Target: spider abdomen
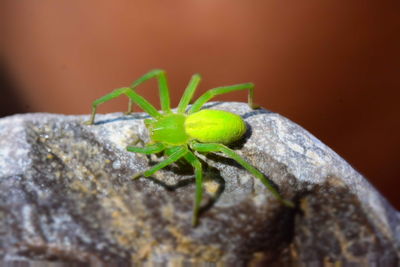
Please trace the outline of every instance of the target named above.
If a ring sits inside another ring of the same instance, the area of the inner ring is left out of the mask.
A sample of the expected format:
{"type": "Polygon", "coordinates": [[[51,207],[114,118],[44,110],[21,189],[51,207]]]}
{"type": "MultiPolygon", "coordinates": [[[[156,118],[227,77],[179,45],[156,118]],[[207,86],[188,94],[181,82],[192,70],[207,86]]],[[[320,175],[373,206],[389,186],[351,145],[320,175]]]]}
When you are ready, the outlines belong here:
{"type": "Polygon", "coordinates": [[[186,118],[184,126],[185,128],[186,134],[192,138],[204,143],[214,143],[229,144],[241,138],[246,133],[246,125],[243,119],[239,116],[233,113],[225,111],[205,109],[190,115],[186,118]]]}

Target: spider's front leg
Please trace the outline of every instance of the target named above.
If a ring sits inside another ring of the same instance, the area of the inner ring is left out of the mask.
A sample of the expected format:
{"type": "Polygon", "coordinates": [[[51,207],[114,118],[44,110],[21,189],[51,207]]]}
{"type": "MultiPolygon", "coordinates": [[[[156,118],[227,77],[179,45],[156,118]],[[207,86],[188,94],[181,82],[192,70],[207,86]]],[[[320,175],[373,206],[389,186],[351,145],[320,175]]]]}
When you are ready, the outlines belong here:
{"type": "Polygon", "coordinates": [[[187,107],[194,94],[195,91],[198,85],[201,80],[201,76],[198,74],[194,74],[189,82],[188,86],[186,88],[178,105],[178,113],[185,113],[187,107]]]}
{"type": "MultiPolygon", "coordinates": [[[[193,227],[197,225],[199,220],[199,214],[200,206],[202,198],[202,181],[203,183],[202,167],[201,163],[195,155],[185,146],[180,146],[178,147],[174,147],[173,152],[167,158],[146,171],[138,173],[133,176],[133,180],[139,178],[142,176],[146,177],[150,176],[159,170],[177,161],[183,157],[192,165],[195,171],[196,190],[195,195],[193,208],[192,223],[193,227]]],[[[133,147],[131,146],[127,147],[127,150],[133,152],[147,154],[152,154],[161,152],[167,148],[162,143],[156,143],[154,144],[148,145],[145,147],[133,147]]]]}
{"type": "Polygon", "coordinates": [[[190,151],[188,151],[188,152],[185,156],[185,158],[193,167],[195,171],[195,177],[196,187],[193,211],[192,219],[192,223],[193,227],[198,225],[199,217],[200,206],[202,198],[202,193],[203,193],[202,189],[203,177],[202,171],[202,167],[201,163],[195,155],[195,154],[190,151]]]}
{"type": "MultiPolygon", "coordinates": [[[[152,175],[159,170],[175,162],[181,158],[188,152],[188,148],[185,146],[180,146],[170,155],[164,160],[160,162],[146,171],[135,174],[133,178],[134,179],[140,178],[142,176],[147,177],[152,175]]],[[[157,143],[143,148],[137,147],[128,147],[128,151],[136,152],[140,153],[149,154],[154,154],[151,152],[157,153],[162,151],[166,148],[161,144],[164,147],[161,149],[160,143],[157,143]]]]}
{"type": "Polygon", "coordinates": [[[127,151],[138,153],[147,154],[155,154],[161,152],[165,149],[165,146],[161,143],[153,143],[155,144],[151,144],[144,146],[146,147],[141,147],[129,146],[125,149],[127,149],[127,151]]]}
{"type": "Polygon", "coordinates": [[[166,113],[171,113],[170,105],[170,101],[169,90],[167,84],[167,80],[166,75],[164,70],[155,69],[149,72],[144,75],[134,82],[132,83],[130,87],[125,87],[117,89],[110,93],[96,100],[92,104],[92,112],[91,117],[87,124],[93,124],[95,119],[95,115],[97,110],[98,105],[99,105],[122,95],[127,95],[129,98],[128,113],[132,112],[133,101],[137,104],[146,112],[151,116],[155,118],[159,118],[161,116],[159,112],[147,101],[141,96],[135,92],[137,86],[148,80],[152,78],[156,78],[158,82],[159,87],[160,99],[162,110],[166,113]]]}
{"type": "MultiPolygon", "coordinates": [[[[170,102],[169,89],[168,89],[166,73],[164,70],[159,69],[155,69],[147,73],[141,77],[131,84],[130,88],[134,90],[141,84],[146,81],[153,78],[156,78],[158,82],[160,98],[161,108],[164,112],[169,113],[171,110],[170,106],[170,102]]],[[[128,112],[129,114],[132,110],[132,99],[130,99],[130,102],[128,108],[128,112]]]]}
{"type": "MultiPolygon", "coordinates": [[[[154,143],[156,144],[151,144],[144,146],[146,147],[127,146],[127,151],[136,153],[140,153],[148,155],[151,154],[155,154],[163,151],[164,149],[165,151],[165,147],[163,144],[159,143],[154,143]]],[[[140,173],[136,173],[133,177],[133,179],[136,179],[142,176],[143,176],[143,172],[138,172],[140,173]]]]}
{"type": "Polygon", "coordinates": [[[124,94],[128,96],[131,100],[135,102],[146,112],[151,116],[154,118],[158,118],[162,116],[161,115],[154,106],[153,106],[146,100],[141,96],[135,92],[134,92],[132,88],[127,87],[123,87],[115,90],[112,92],[96,100],[92,103],[92,113],[90,119],[87,123],[88,124],[93,124],[94,122],[97,109],[98,105],[99,105],[117,97],[124,94]]]}

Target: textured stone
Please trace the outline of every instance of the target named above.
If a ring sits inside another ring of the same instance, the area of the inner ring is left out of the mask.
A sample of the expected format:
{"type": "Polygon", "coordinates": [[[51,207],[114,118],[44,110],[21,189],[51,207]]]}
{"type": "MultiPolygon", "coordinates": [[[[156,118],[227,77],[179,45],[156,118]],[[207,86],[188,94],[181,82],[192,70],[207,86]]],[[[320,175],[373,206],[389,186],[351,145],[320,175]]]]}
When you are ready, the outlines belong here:
{"type": "Polygon", "coordinates": [[[272,197],[262,184],[232,160],[217,154],[201,155],[206,179],[203,209],[198,227],[192,228],[191,223],[194,188],[193,168],[183,162],[168,167],[147,179],[131,180],[134,174],[161,160],[163,155],[146,156],[125,151],[126,146],[135,141],[148,142],[148,135],[143,122],[147,114],[137,113],[128,116],[118,113],[96,116],[96,125],[83,125],[88,116],[70,116],[50,114],[33,114],[17,115],[0,119],[0,256],[4,261],[55,262],[127,265],[134,262],[182,264],[186,262],[197,263],[223,263],[237,266],[274,264],[321,265],[332,262],[348,264],[394,266],[399,264],[400,234],[400,215],[367,181],[339,156],[298,125],[279,115],[263,109],[251,110],[244,103],[209,103],[208,108],[227,110],[243,116],[250,129],[245,138],[231,147],[270,178],[278,187],[284,197],[295,200],[297,209],[284,207],[272,197]]]}

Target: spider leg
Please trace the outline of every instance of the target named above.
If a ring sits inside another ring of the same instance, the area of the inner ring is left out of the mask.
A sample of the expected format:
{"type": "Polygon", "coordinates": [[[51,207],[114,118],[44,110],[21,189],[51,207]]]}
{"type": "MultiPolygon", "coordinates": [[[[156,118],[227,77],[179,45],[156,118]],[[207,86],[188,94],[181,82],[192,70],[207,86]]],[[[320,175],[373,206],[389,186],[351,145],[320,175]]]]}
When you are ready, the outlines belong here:
{"type": "Polygon", "coordinates": [[[129,97],[128,114],[132,112],[133,102],[135,102],[146,112],[151,116],[155,118],[159,118],[161,116],[159,112],[147,101],[142,97],[135,92],[136,87],[148,80],[155,77],[158,82],[160,93],[160,99],[162,110],[167,113],[171,112],[170,107],[170,103],[169,90],[167,85],[167,81],[165,71],[156,69],[151,71],[147,73],[131,84],[131,86],[117,89],[110,93],[96,100],[92,104],[92,114],[90,119],[86,124],[93,124],[94,122],[97,106],[101,104],[117,97],[123,94],[127,95],[129,97]]]}
{"type": "Polygon", "coordinates": [[[151,144],[144,147],[140,147],[130,146],[126,147],[127,151],[138,153],[147,154],[153,154],[161,152],[165,149],[165,146],[161,143],[153,143],[155,144],[151,144]]]}
{"type": "Polygon", "coordinates": [[[253,104],[254,90],[254,84],[250,83],[243,83],[245,84],[241,84],[229,86],[219,87],[211,89],[206,92],[195,101],[188,113],[189,114],[195,113],[195,112],[199,111],[204,104],[212,98],[218,95],[240,90],[249,90],[248,95],[248,104],[252,109],[257,108],[257,106],[253,104]]]}
{"type": "Polygon", "coordinates": [[[151,168],[143,172],[138,173],[134,175],[133,179],[136,179],[142,176],[146,177],[150,176],[159,170],[175,162],[185,155],[188,151],[188,150],[187,146],[180,146],[170,155],[164,160],[160,162],[151,168]]]}
{"type": "Polygon", "coordinates": [[[136,102],[141,108],[151,116],[155,118],[157,118],[161,117],[161,115],[154,106],[153,106],[146,100],[141,96],[135,92],[132,88],[127,87],[123,87],[115,90],[112,92],[96,100],[92,103],[92,112],[91,117],[87,124],[92,124],[94,123],[97,106],[101,104],[117,97],[124,94],[128,96],[131,100],[136,102]]]}
{"type": "MultiPolygon", "coordinates": [[[[158,82],[160,97],[161,108],[164,112],[168,113],[171,112],[170,105],[170,101],[169,90],[168,88],[166,74],[164,70],[156,69],[147,73],[141,77],[131,84],[130,89],[131,87],[134,91],[135,90],[137,86],[138,86],[144,82],[152,78],[156,78],[158,82]]],[[[130,103],[128,109],[128,113],[131,112],[132,108],[132,100],[131,98],[130,103]]]]}
{"type": "Polygon", "coordinates": [[[227,147],[221,144],[215,143],[196,143],[194,142],[191,144],[191,148],[197,151],[202,152],[221,152],[233,159],[237,162],[262,182],[269,191],[279,200],[285,205],[290,207],[294,207],[294,204],[290,201],[285,199],[281,196],[277,190],[263,174],[258,170],[246,161],[239,155],[235,152],[227,147]]]}
{"type": "Polygon", "coordinates": [[[189,103],[192,98],[195,91],[201,79],[201,77],[199,74],[194,74],[189,82],[188,86],[187,86],[181,99],[178,106],[178,113],[184,113],[189,103]]]}
{"type": "Polygon", "coordinates": [[[195,173],[196,188],[195,195],[193,212],[192,221],[192,225],[195,226],[198,224],[199,215],[199,211],[202,198],[202,192],[203,194],[202,187],[203,176],[202,171],[202,167],[201,163],[195,155],[195,154],[190,151],[189,150],[185,156],[184,156],[187,161],[194,167],[195,173]]]}

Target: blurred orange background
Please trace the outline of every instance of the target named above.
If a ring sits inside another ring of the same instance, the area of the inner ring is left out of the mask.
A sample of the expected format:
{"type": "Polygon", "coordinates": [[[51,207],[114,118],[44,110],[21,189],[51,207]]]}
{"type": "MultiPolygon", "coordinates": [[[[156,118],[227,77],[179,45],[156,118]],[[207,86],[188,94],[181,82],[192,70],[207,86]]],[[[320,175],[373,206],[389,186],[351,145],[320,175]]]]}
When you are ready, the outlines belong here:
{"type": "MultiPolygon", "coordinates": [[[[129,85],[132,81],[153,68],[164,68],[168,74],[173,104],[176,105],[192,73],[202,73],[203,80],[196,95],[217,86],[248,82],[256,83],[256,102],[266,108],[284,115],[304,127],[347,160],[370,180],[396,207],[400,209],[399,187],[400,113],[398,104],[400,95],[400,1],[306,1],[182,0],[175,1],[155,0],[138,1],[128,0],[55,1],[1,0],[0,5],[0,93],[0,116],[21,112],[44,112],[74,114],[89,113],[92,101],[118,87],[129,85]]],[[[156,82],[150,81],[137,91],[153,103],[159,103],[156,82]]],[[[123,97],[100,106],[99,112],[126,111],[127,100],[123,97]]],[[[216,98],[228,101],[247,101],[245,92],[238,92],[216,98]]]]}

